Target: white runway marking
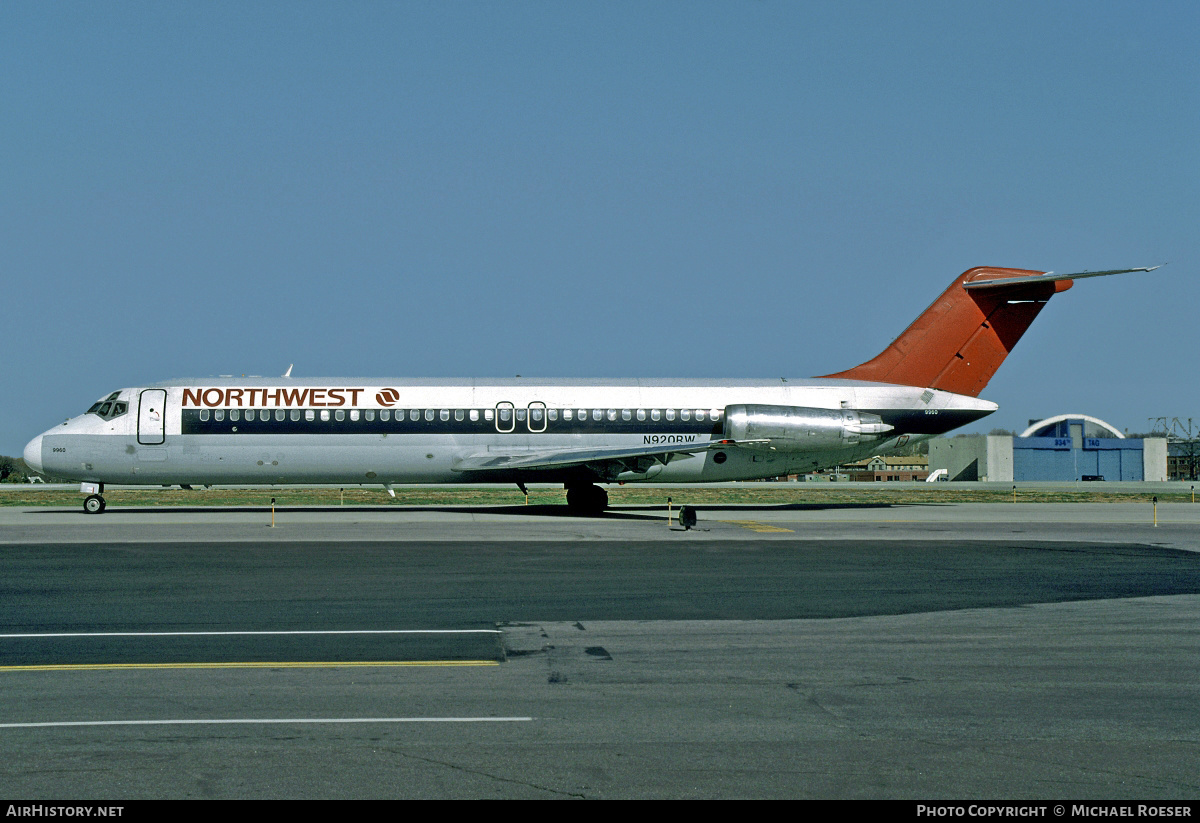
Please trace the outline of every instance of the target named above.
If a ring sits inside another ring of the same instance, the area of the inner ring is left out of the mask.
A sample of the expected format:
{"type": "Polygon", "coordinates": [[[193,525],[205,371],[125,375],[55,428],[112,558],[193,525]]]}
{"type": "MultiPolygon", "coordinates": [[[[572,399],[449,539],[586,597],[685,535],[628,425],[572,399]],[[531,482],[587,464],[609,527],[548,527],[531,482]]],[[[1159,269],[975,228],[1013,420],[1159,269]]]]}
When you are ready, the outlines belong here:
{"type": "Polygon", "coordinates": [[[120,726],[224,725],[285,724],[372,724],[395,723],[497,723],[530,722],[535,718],[529,717],[411,717],[407,718],[258,718],[236,719],[183,719],[49,722],[15,723],[0,723],[0,729],[120,726]]]}
{"type": "Polygon", "coordinates": [[[156,637],[189,636],[314,635],[387,635],[410,634],[503,634],[500,630],[483,629],[469,630],[428,630],[293,630],[271,631],[151,632],[112,632],[0,634],[0,639],[18,639],[112,637],[156,637]]]}

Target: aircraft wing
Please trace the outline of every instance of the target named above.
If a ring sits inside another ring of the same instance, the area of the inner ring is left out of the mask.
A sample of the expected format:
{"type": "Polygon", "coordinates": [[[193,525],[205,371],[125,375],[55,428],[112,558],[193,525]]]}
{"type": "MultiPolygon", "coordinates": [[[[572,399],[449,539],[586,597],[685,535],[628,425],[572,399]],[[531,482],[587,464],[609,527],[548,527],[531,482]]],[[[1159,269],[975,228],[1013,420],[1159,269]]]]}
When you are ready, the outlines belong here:
{"type": "Polygon", "coordinates": [[[767,446],[768,441],[754,441],[710,440],[657,446],[631,447],[613,447],[480,453],[467,456],[451,468],[457,472],[509,470],[543,470],[587,466],[606,476],[625,471],[643,472],[656,463],[666,464],[674,459],[691,457],[696,453],[720,448],[755,447],[767,446]]]}

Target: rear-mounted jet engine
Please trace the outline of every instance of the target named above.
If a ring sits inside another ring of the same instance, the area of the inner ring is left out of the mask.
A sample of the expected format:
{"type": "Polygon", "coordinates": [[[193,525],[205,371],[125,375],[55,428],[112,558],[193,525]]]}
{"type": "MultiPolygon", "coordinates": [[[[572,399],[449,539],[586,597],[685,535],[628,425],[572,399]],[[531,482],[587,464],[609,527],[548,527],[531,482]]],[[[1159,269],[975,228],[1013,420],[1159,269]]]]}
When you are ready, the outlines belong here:
{"type": "Polygon", "coordinates": [[[879,415],[848,409],[835,410],[777,405],[727,405],[723,437],[735,441],[760,441],[769,440],[772,447],[781,451],[792,451],[834,448],[882,439],[894,427],[884,423],[879,415]]]}

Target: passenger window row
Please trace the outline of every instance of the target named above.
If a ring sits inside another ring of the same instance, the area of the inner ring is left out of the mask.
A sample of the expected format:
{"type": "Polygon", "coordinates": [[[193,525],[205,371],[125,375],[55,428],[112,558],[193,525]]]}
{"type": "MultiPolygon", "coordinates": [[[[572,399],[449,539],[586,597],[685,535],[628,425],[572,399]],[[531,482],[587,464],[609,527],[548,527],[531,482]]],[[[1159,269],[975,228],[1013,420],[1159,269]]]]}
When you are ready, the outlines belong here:
{"type": "MultiPolygon", "coordinates": [[[[306,422],[372,421],[401,421],[449,422],[453,416],[454,421],[493,422],[498,415],[499,423],[524,422],[541,425],[544,420],[550,422],[617,422],[674,421],[719,421],[722,413],[720,408],[704,409],[588,409],[582,408],[546,409],[541,407],[517,408],[503,406],[497,409],[368,409],[364,410],[322,409],[201,409],[198,416],[201,421],[279,421],[306,422]]],[[[96,411],[102,404],[98,403],[90,411],[96,411]]]]}

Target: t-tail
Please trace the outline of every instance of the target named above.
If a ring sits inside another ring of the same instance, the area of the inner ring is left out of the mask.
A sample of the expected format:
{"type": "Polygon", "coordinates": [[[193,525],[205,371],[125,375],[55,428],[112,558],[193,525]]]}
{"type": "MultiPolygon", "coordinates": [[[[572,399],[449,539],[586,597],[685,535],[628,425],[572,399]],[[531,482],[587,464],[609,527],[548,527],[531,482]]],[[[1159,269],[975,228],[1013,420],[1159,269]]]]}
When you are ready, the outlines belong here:
{"type": "Polygon", "coordinates": [[[847,371],[823,376],[925,387],[977,397],[1052,295],[1070,289],[1075,279],[1157,269],[1150,267],[1064,274],[1007,268],[977,267],[962,273],[904,332],[876,357],[847,371]]]}

